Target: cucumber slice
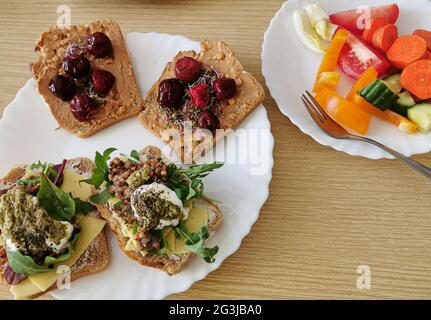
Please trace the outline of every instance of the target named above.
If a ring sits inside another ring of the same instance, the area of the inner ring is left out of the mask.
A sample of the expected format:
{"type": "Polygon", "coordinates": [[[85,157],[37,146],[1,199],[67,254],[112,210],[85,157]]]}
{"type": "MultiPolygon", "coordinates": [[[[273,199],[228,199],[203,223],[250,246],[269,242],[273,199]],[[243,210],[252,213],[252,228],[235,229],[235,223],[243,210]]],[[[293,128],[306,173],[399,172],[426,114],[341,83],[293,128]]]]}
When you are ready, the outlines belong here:
{"type": "Polygon", "coordinates": [[[399,94],[399,98],[396,103],[401,106],[408,107],[406,108],[412,107],[416,104],[414,99],[411,94],[407,91],[406,91],[399,94]]]}
{"type": "Polygon", "coordinates": [[[398,95],[393,92],[382,80],[376,80],[368,86],[359,91],[359,94],[366,100],[370,103],[378,108],[383,111],[393,106],[398,99],[398,95]]]}
{"type": "Polygon", "coordinates": [[[389,88],[395,93],[398,94],[401,92],[402,88],[400,82],[401,74],[395,74],[393,75],[388,77],[383,80],[383,81],[387,86],[389,88]]]}
{"type": "Polygon", "coordinates": [[[423,104],[418,104],[413,107],[409,108],[407,112],[408,114],[408,118],[416,124],[417,124],[419,128],[419,132],[426,133],[431,130],[431,104],[427,103],[421,103],[423,104]]]}
{"type": "Polygon", "coordinates": [[[408,109],[412,107],[416,104],[413,98],[409,92],[406,91],[399,94],[399,98],[396,102],[395,105],[390,108],[390,109],[403,116],[407,117],[407,113],[408,109]]]}

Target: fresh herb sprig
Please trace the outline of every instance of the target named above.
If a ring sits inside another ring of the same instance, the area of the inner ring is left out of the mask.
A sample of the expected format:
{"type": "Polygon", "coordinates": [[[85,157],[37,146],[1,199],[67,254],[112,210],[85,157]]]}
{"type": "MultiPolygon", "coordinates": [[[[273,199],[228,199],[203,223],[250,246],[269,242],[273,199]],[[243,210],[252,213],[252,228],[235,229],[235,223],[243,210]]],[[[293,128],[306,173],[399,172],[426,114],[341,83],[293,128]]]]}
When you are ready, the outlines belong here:
{"type": "Polygon", "coordinates": [[[98,190],[105,181],[105,189],[97,194],[90,197],[90,201],[94,203],[98,203],[103,204],[107,202],[109,198],[113,196],[109,190],[109,167],[107,162],[111,159],[111,154],[118,149],[115,148],[108,148],[101,154],[100,152],[96,152],[95,159],[95,165],[96,167],[92,175],[89,179],[81,180],[80,182],[89,184],[95,186],[98,190]]]}
{"type": "Polygon", "coordinates": [[[102,153],[96,152],[95,159],[95,165],[96,167],[92,175],[89,179],[82,180],[80,181],[88,184],[93,185],[98,189],[99,189],[103,182],[109,182],[109,168],[107,163],[110,159],[111,154],[118,149],[112,148],[108,148],[102,153]]]}
{"type": "Polygon", "coordinates": [[[132,162],[137,163],[141,163],[139,154],[136,150],[132,150],[130,154],[131,155],[129,155],[122,153],[120,155],[126,158],[132,162]]]}
{"type": "Polygon", "coordinates": [[[179,198],[183,201],[189,200],[201,197],[203,193],[204,189],[204,185],[202,179],[214,170],[219,168],[223,166],[223,163],[216,162],[211,164],[198,165],[194,165],[187,168],[177,168],[174,164],[167,166],[168,176],[168,181],[169,187],[175,191],[179,198]]]}
{"type": "Polygon", "coordinates": [[[207,263],[213,263],[215,260],[215,256],[219,250],[219,247],[217,246],[210,248],[204,246],[206,240],[209,238],[210,234],[207,226],[203,225],[199,231],[191,233],[188,229],[184,220],[178,226],[173,229],[177,238],[183,238],[186,250],[190,251],[197,255],[202,257],[207,263]]]}

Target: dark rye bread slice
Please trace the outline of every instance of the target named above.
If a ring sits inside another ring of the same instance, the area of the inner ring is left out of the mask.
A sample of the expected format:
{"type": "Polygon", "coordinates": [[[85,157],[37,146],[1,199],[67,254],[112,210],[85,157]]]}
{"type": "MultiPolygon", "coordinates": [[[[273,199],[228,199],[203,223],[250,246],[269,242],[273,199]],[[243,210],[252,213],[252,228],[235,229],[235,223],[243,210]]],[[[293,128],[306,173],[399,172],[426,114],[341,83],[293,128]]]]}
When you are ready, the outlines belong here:
{"type": "MultiPolygon", "coordinates": [[[[146,266],[159,269],[171,275],[179,273],[184,267],[189,259],[192,255],[192,253],[182,254],[170,254],[156,255],[150,253],[144,256],[138,252],[130,251],[126,251],[125,248],[129,239],[128,237],[123,236],[119,222],[114,218],[110,209],[103,205],[97,205],[99,212],[103,218],[107,221],[109,226],[114,233],[117,240],[118,245],[125,255],[143,265],[146,266]]],[[[222,212],[215,203],[205,198],[201,198],[194,201],[194,206],[204,208],[208,210],[209,214],[208,229],[213,232],[220,224],[223,218],[222,212]]],[[[157,147],[149,146],[140,152],[141,157],[147,160],[164,158],[164,156],[157,147]]]]}
{"type": "Polygon", "coordinates": [[[142,99],[139,91],[120,27],[116,22],[109,20],[93,21],[87,25],[74,25],[68,28],[61,28],[53,25],[46,31],[42,33],[35,49],[36,53],[35,61],[30,65],[40,94],[48,105],[54,117],[62,128],[82,138],[88,137],[105,128],[127,118],[135,116],[142,110],[142,99]],[[69,108],[69,103],[62,100],[53,95],[48,89],[48,84],[52,77],[58,74],[64,74],[61,65],[65,52],[69,45],[82,41],[93,32],[103,32],[111,39],[113,50],[113,58],[96,58],[88,53],[85,53],[91,64],[91,69],[101,69],[110,71],[116,78],[114,86],[109,93],[107,101],[101,104],[89,121],[80,122],[73,116],[69,108]]]}
{"type": "MultiPolygon", "coordinates": [[[[71,266],[71,280],[73,281],[91,274],[99,272],[106,268],[110,260],[110,255],[106,238],[104,231],[102,231],[91,243],[74,265],[71,266]]],[[[74,171],[81,175],[89,177],[94,169],[94,164],[89,158],[76,158],[67,161],[66,168],[74,171]]],[[[6,190],[14,186],[16,181],[17,180],[23,177],[26,171],[26,165],[14,167],[4,178],[0,179],[0,190],[6,190]]],[[[32,298],[36,298],[49,292],[56,289],[56,285],[55,284],[47,290],[31,297],[32,298]]],[[[7,287],[9,286],[5,281],[2,274],[0,274],[0,284],[7,287]]]]}
{"type": "MultiPolygon", "coordinates": [[[[230,100],[221,102],[223,115],[220,119],[220,128],[228,131],[237,127],[255,108],[261,104],[264,99],[265,95],[263,88],[252,74],[245,71],[230,46],[223,42],[211,41],[205,40],[201,42],[201,50],[199,54],[194,51],[187,51],[179,52],[172,61],[167,64],[159,79],[152,87],[149,91],[144,101],[144,108],[139,117],[144,126],[158,136],[164,141],[169,143],[177,154],[184,161],[190,157],[185,156],[185,152],[193,151],[199,143],[195,142],[192,145],[192,150],[185,150],[186,144],[181,140],[176,143],[165,134],[170,127],[179,128],[171,125],[169,128],[167,121],[160,110],[157,100],[159,84],[163,80],[175,77],[175,65],[176,61],[186,56],[192,57],[200,62],[205,66],[213,68],[221,75],[235,79],[238,88],[236,96],[230,100]]],[[[211,143],[204,145],[203,151],[210,149],[216,142],[214,138],[211,143]]],[[[217,139],[221,138],[223,136],[218,136],[217,139]]],[[[196,160],[201,156],[197,155],[196,160]]]]}

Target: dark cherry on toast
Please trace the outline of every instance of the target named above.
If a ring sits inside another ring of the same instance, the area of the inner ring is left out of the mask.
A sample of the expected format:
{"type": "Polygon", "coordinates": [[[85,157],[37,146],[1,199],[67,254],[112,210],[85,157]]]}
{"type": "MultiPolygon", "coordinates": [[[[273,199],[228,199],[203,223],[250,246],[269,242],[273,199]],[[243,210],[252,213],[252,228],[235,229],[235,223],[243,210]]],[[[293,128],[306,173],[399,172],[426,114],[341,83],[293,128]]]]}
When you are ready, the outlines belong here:
{"type": "Polygon", "coordinates": [[[212,68],[205,66],[194,58],[186,56],[176,61],[175,66],[175,74],[176,78],[165,79],[159,83],[157,102],[165,113],[168,123],[175,124],[182,127],[185,121],[192,121],[193,125],[205,129],[213,131],[219,128],[219,118],[223,112],[220,102],[234,97],[237,90],[237,86],[234,79],[224,77],[220,75],[212,68]]]}
{"type": "Polygon", "coordinates": [[[69,106],[70,110],[75,118],[82,122],[90,120],[93,112],[96,112],[98,106],[103,103],[105,99],[115,82],[115,77],[111,72],[92,68],[90,61],[86,57],[87,53],[98,58],[112,58],[113,54],[112,43],[108,36],[101,32],[95,32],[89,36],[84,44],[80,43],[72,44],[67,49],[61,65],[64,73],[55,75],[49,82],[48,89],[56,96],[65,101],[70,101],[69,106]]]}

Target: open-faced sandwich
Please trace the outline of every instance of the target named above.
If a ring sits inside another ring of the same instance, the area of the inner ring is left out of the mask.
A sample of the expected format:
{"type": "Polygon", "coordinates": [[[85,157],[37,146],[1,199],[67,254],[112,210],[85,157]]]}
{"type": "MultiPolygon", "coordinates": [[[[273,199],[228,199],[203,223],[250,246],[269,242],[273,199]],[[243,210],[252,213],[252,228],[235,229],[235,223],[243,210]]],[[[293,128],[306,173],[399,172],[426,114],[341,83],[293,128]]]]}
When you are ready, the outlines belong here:
{"type": "Polygon", "coordinates": [[[87,201],[95,188],[85,184],[80,185],[79,181],[87,178],[93,173],[94,165],[90,159],[78,158],[64,161],[59,165],[38,162],[28,166],[14,167],[0,182],[0,282],[8,286],[16,299],[25,299],[34,298],[59,287],[58,282],[67,285],[66,281],[72,281],[87,275],[100,271],[105,268],[109,261],[109,253],[103,229],[106,222],[97,217],[97,208],[87,201]]]}
{"type": "Polygon", "coordinates": [[[36,45],[36,59],[31,66],[38,89],[60,126],[66,130],[81,137],[88,137],[105,128],[122,120],[136,115],[141,111],[142,101],[122,34],[118,24],[110,20],[94,21],[87,25],[75,25],[68,28],[53,26],[41,34],[40,38],[36,45]]]}
{"type": "Polygon", "coordinates": [[[184,168],[180,168],[168,161],[158,148],[150,146],[140,152],[132,151],[130,155],[121,154],[108,163],[115,149],[107,149],[103,154],[96,152],[96,169],[92,177],[84,182],[100,188],[100,193],[90,198],[97,206],[100,213],[107,221],[116,236],[120,248],[127,256],[143,265],[160,269],[170,274],[179,273],[193,253],[200,256],[208,263],[214,262],[218,247],[209,248],[205,247],[205,242],[220,223],[222,219],[222,213],[214,202],[203,196],[204,185],[201,179],[214,169],[221,167],[222,163],[215,163],[184,168]]]}
{"type": "Polygon", "coordinates": [[[180,156],[181,160],[189,162],[196,160],[230,129],[237,127],[264,99],[264,89],[252,75],[245,71],[232,50],[225,42],[203,41],[201,45],[201,50],[199,54],[193,51],[179,52],[172,62],[168,63],[158,81],[153,85],[144,101],[144,108],[140,115],[140,119],[144,126],[164,140],[169,142],[176,153],[180,156]],[[193,135],[192,140],[183,133],[191,126],[193,135]]]}

